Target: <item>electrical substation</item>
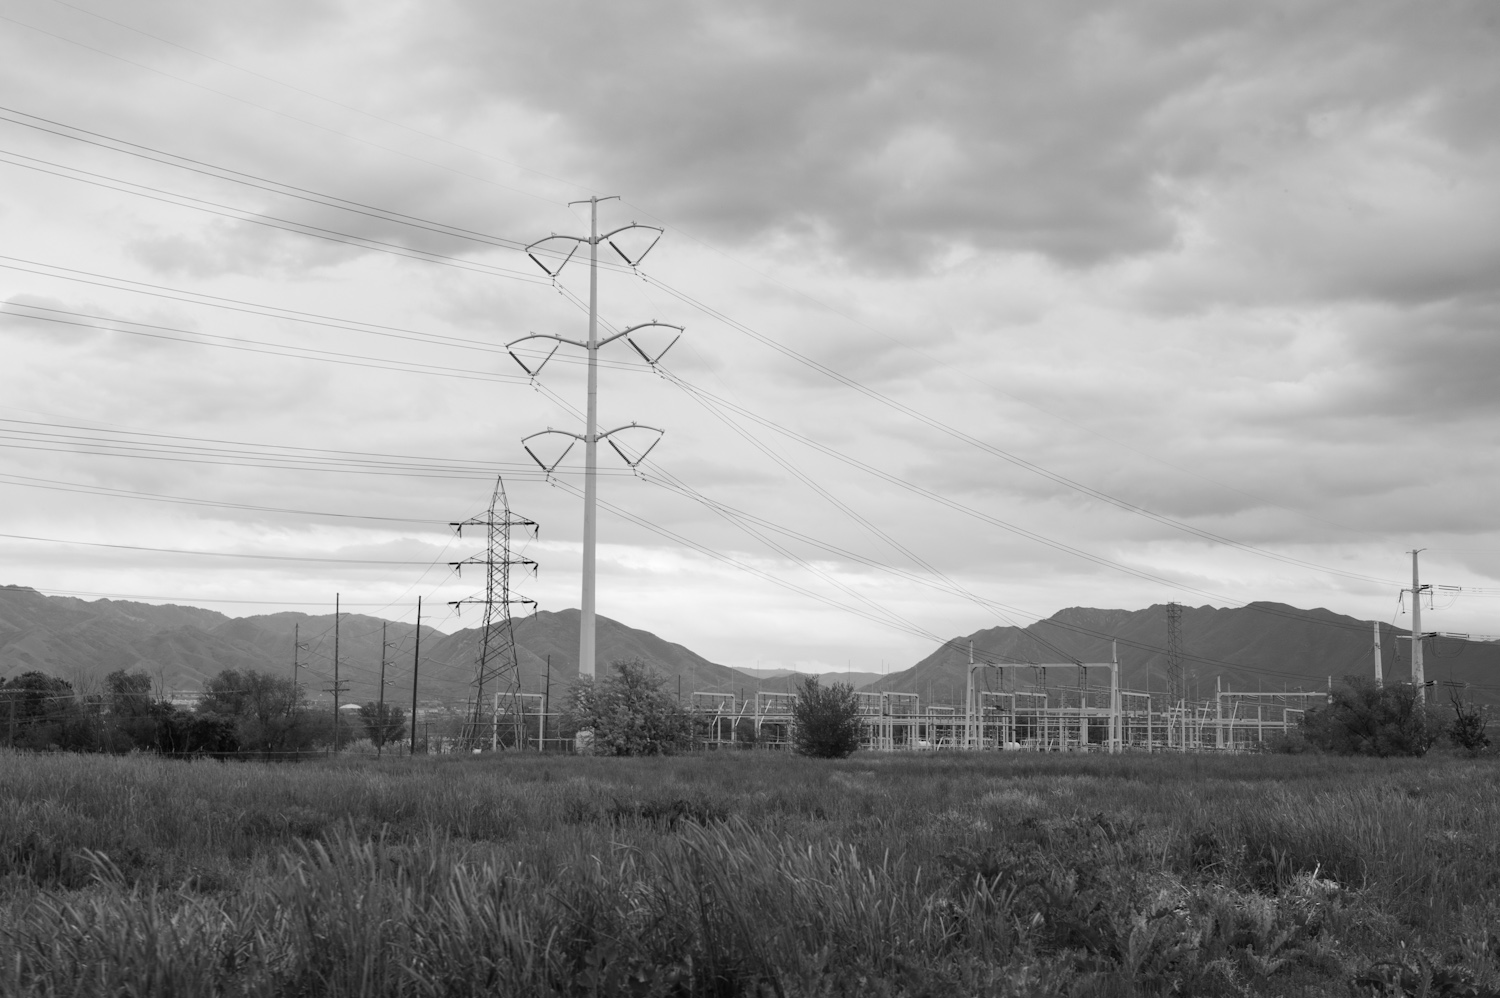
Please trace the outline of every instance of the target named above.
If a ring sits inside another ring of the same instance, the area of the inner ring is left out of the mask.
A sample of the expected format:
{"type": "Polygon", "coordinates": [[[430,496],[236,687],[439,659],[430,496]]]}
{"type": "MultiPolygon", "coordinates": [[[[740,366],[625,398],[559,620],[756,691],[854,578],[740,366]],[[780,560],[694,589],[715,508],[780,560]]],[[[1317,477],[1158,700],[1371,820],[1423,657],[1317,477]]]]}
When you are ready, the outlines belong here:
{"type": "MultiPolygon", "coordinates": [[[[925,703],[917,693],[857,692],[861,750],[879,752],[949,751],[1122,752],[1259,752],[1271,738],[1294,731],[1306,707],[1327,700],[1327,692],[1245,692],[1218,686],[1209,698],[1171,700],[1169,692],[1120,689],[1115,683],[1072,686],[1019,683],[1005,691],[986,684],[987,673],[1062,670],[1065,665],[974,665],[967,704],[925,703]]],[[[696,691],[685,704],[696,718],[700,746],[707,751],[792,749],[795,694],[760,690],[743,694],[696,691]]],[[[549,709],[543,693],[495,692],[488,712],[456,748],[511,746],[527,750],[572,750],[574,740],[558,735],[560,715],[549,709]]],[[[1107,664],[1088,664],[1087,669],[1111,667],[1107,664]]]]}

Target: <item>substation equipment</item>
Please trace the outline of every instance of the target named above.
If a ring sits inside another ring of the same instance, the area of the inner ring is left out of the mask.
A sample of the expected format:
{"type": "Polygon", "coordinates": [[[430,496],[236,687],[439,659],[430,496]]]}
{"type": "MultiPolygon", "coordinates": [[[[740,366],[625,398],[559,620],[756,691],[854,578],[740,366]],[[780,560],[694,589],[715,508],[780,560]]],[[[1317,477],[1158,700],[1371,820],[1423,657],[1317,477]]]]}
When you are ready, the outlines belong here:
{"type": "MultiPolygon", "coordinates": [[[[1087,663],[975,663],[970,669],[964,704],[928,702],[915,693],[857,692],[861,750],[880,752],[933,751],[1128,752],[1252,752],[1295,729],[1308,705],[1327,701],[1328,691],[1239,691],[1217,682],[1211,696],[1171,701],[1168,692],[1121,689],[1116,662],[1087,663]],[[1108,683],[1021,685],[1024,674],[1045,669],[1081,672],[1085,677],[1108,669],[1108,683]],[[986,689],[986,677],[1010,676],[1014,689],[986,689]]],[[[685,704],[697,717],[700,747],[707,750],[791,750],[794,740],[794,694],[761,690],[742,696],[733,693],[695,692],[685,704]]],[[[488,714],[466,738],[440,740],[434,751],[468,751],[475,748],[567,751],[575,748],[574,740],[560,736],[560,712],[542,693],[492,692],[488,714]]]]}
{"type": "MultiPolygon", "coordinates": [[[[910,751],[1172,752],[1259,751],[1270,738],[1286,735],[1297,726],[1308,704],[1326,701],[1327,691],[1235,691],[1217,680],[1212,697],[1173,699],[1169,692],[1122,689],[1117,654],[1109,662],[1019,663],[969,662],[964,704],[926,702],[916,693],[857,692],[861,750],[889,752],[910,751]],[[1073,686],[1020,681],[1026,675],[1048,675],[1054,670],[1073,670],[1081,680],[1073,686]],[[995,675],[1012,679],[1011,689],[990,689],[984,680],[995,675]],[[1108,683],[1089,682],[1102,671],[1107,672],[1108,683]]],[[[791,748],[794,734],[793,693],[757,691],[751,696],[706,691],[692,694],[691,707],[700,718],[701,744],[704,749],[791,748]]]]}

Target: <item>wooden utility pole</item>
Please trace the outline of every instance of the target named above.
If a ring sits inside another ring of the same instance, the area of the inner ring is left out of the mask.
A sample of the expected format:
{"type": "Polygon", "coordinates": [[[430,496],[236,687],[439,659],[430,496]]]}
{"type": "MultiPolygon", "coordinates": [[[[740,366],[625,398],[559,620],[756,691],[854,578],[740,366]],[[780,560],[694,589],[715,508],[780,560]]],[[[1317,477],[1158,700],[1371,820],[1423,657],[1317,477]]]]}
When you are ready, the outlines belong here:
{"type": "Polygon", "coordinates": [[[410,744],[409,751],[411,755],[415,755],[417,735],[416,728],[418,685],[418,673],[420,658],[421,595],[418,597],[412,687],[412,702],[410,722],[410,744]]]}
{"type": "Polygon", "coordinates": [[[382,637],[379,685],[377,703],[377,758],[381,758],[383,754],[383,744],[386,738],[387,726],[384,705],[384,695],[387,645],[387,623],[382,621],[382,637]]]}
{"type": "Polygon", "coordinates": [[[334,679],[333,686],[334,708],[333,714],[334,730],[334,740],[333,747],[335,754],[339,747],[339,728],[340,724],[339,707],[340,684],[339,675],[339,642],[340,594],[336,593],[334,660],[334,679]]]}

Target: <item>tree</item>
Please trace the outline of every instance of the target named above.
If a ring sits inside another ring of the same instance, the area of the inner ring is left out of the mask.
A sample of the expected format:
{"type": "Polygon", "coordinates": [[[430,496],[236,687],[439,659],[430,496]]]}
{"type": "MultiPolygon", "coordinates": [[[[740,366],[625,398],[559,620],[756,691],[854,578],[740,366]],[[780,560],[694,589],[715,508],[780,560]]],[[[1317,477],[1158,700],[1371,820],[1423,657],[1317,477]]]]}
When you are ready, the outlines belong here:
{"type": "Polygon", "coordinates": [[[1302,729],[1309,742],[1323,750],[1345,755],[1418,756],[1425,754],[1440,732],[1441,725],[1430,718],[1412,685],[1395,683],[1380,685],[1365,677],[1348,677],[1332,690],[1328,705],[1308,708],[1302,720],[1302,729]]]}
{"type": "Polygon", "coordinates": [[[671,754],[692,747],[692,718],[663,687],[666,679],[653,675],[642,660],[612,662],[613,675],[600,680],[581,679],[570,688],[567,701],[568,720],[575,730],[591,730],[593,751],[597,754],[623,756],[671,754]]]}
{"type": "Polygon", "coordinates": [[[116,670],[104,678],[104,700],[108,713],[108,725],[103,747],[110,751],[125,752],[135,749],[150,749],[158,747],[158,722],[151,693],[152,678],[144,673],[128,673],[123,670],[116,670]]]}
{"type": "Polygon", "coordinates": [[[197,713],[231,719],[237,745],[263,752],[283,752],[310,746],[318,726],[302,716],[300,692],[290,679],[252,670],[225,669],[206,682],[203,695],[197,706],[197,713]]]}
{"type": "Polygon", "coordinates": [[[1464,750],[1471,756],[1479,756],[1491,743],[1487,731],[1488,717],[1484,707],[1466,701],[1459,690],[1452,689],[1450,695],[1454,718],[1449,728],[1449,737],[1455,745],[1464,750]]]}
{"type": "Polygon", "coordinates": [[[7,743],[17,748],[42,749],[53,747],[69,747],[80,719],[73,687],[67,681],[33,670],[12,677],[0,684],[3,693],[5,715],[0,720],[5,724],[7,743]]]}
{"type": "Polygon", "coordinates": [[[399,743],[405,735],[405,714],[401,707],[386,703],[370,701],[359,707],[360,718],[370,742],[378,747],[393,742],[399,743]]]}
{"type": "Polygon", "coordinates": [[[845,758],[859,747],[859,706],[852,685],[837,682],[824,688],[815,676],[802,679],[793,707],[794,743],[797,753],[818,758],[845,758]]]}
{"type": "Polygon", "coordinates": [[[128,673],[123,670],[117,670],[105,677],[105,694],[110,714],[119,717],[137,717],[150,714],[152,678],[143,673],[128,673]]]}

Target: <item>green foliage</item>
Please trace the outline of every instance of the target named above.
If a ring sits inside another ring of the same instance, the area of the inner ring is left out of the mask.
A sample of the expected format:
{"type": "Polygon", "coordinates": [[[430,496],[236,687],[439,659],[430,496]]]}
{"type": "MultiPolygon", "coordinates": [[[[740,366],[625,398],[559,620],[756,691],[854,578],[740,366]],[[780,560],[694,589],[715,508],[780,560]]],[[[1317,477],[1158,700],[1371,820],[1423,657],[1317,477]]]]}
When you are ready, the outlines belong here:
{"type": "Polygon", "coordinates": [[[0,995],[349,995],[686,996],[1373,995],[1487,996],[1500,992],[1499,775],[1487,760],[1300,757],[1065,756],[1023,753],[872,755],[833,765],[780,753],[717,753],[665,759],[596,759],[530,755],[315,762],[285,766],[0,752],[0,918],[6,941],[0,995]]]}
{"type": "Polygon", "coordinates": [[[116,670],[105,678],[106,700],[110,713],[117,717],[142,717],[150,715],[152,704],[150,677],[143,673],[128,673],[123,670],[116,670]]]}
{"type": "Polygon", "coordinates": [[[794,745],[799,754],[820,758],[844,758],[853,753],[859,746],[858,702],[851,685],[838,682],[824,688],[816,677],[806,677],[800,681],[797,697],[793,705],[794,745]]]}
{"type": "Polygon", "coordinates": [[[71,684],[32,669],[0,683],[0,710],[5,711],[0,717],[6,739],[5,744],[27,749],[66,748],[79,738],[82,715],[71,684]]]}
{"type": "Polygon", "coordinates": [[[371,743],[377,746],[383,746],[389,743],[399,743],[406,734],[405,713],[401,707],[377,701],[368,701],[359,708],[361,722],[371,743]]]}
{"type": "Polygon", "coordinates": [[[671,754],[689,749],[693,743],[692,717],[665,688],[665,680],[653,674],[642,660],[613,662],[613,674],[597,681],[580,680],[568,691],[566,723],[575,731],[592,731],[591,751],[595,754],[618,756],[645,756],[671,754]]]}
{"type": "MultiPolygon", "coordinates": [[[[215,737],[216,733],[204,727],[198,744],[233,745],[228,748],[193,748],[188,751],[228,751],[245,750],[273,754],[307,751],[315,745],[332,741],[332,721],[324,721],[321,712],[308,712],[303,708],[300,690],[287,678],[250,670],[225,669],[207,681],[196,709],[199,715],[210,715],[229,720],[233,731],[233,738],[215,737]]],[[[348,742],[347,730],[340,733],[340,742],[348,742]]]]}
{"type": "Polygon", "coordinates": [[[1365,677],[1350,676],[1332,690],[1328,705],[1309,708],[1303,717],[1302,731],[1309,743],[1323,750],[1345,755],[1400,756],[1420,756],[1425,754],[1441,732],[1441,725],[1430,719],[1413,685],[1393,683],[1380,685],[1365,677]]]}
{"type": "Polygon", "coordinates": [[[1448,730],[1448,736],[1455,745],[1472,756],[1477,756],[1490,746],[1491,741],[1487,733],[1488,720],[1487,707],[1467,702],[1459,690],[1451,690],[1450,698],[1454,716],[1448,730]]]}

